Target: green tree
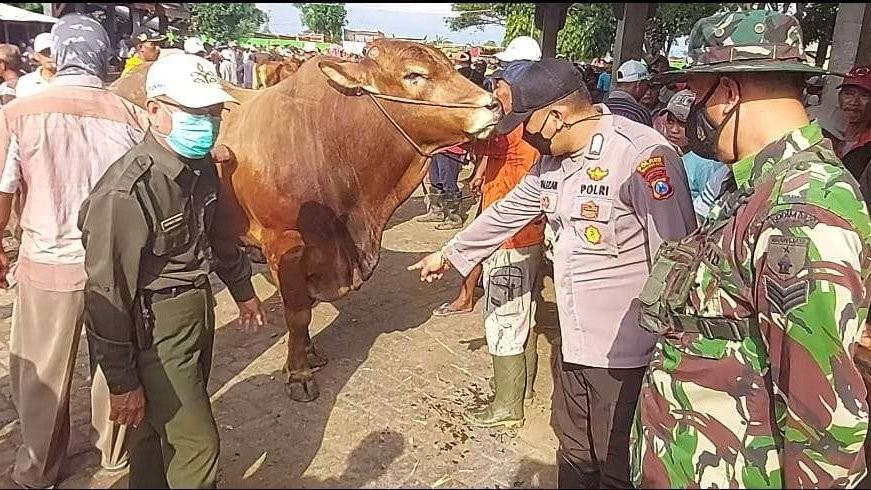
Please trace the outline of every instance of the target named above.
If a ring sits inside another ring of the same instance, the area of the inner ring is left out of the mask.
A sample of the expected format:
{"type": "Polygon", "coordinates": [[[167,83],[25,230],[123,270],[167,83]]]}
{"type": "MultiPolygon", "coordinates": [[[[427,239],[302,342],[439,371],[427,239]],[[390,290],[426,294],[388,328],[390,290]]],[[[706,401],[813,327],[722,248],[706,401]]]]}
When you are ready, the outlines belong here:
{"type": "Polygon", "coordinates": [[[343,3],[323,4],[325,3],[294,3],[293,5],[300,10],[300,18],[302,22],[310,31],[324,35],[332,40],[337,40],[342,38],[342,29],[347,23],[347,12],[343,3]]]}
{"type": "Polygon", "coordinates": [[[10,3],[9,5],[26,10],[33,12],[43,14],[43,7],[41,3],[10,3]]]}
{"type": "Polygon", "coordinates": [[[485,3],[452,3],[452,10],[458,13],[457,16],[446,19],[446,23],[449,28],[454,31],[458,31],[473,27],[482,30],[488,25],[497,25],[504,26],[506,22],[506,15],[505,11],[515,4],[485,3]]]}
{"type": "Polygon", "coordinates": [[[190,3],[191,14],[191,30],[208,42],[220,42],[234,40],[240,37],[257,31],[268,22],[268,15],[251,3],[190,3]]]}
{"type": "Polygon", "coordinates": [[[809,3],[805,4],[797,4],[796,15],[799,19],[802,29],[804,45],[817,42],[817,52],[815,58],[815,65],[822,67],[826,60],[828,50],[832,42],[839,5],[838,3],[809,3]]]}
{"type": "Polygon", "coordinates": [[[589,60],[593,58],[603,56],[612,50],[616,32],[616,21],[611,5],[606,3],[577,3],[571,7],[567,13],[565,26],[559,33],[557,39],[557,54],[563,55],[572,60],[589,60]]]}
{"type": "Polygon", "coordinates": [[[645,32],[645,50],[649,55],[663,54],[667,55],[676,39],[689,34],[695,22],[704,17],[710,16],[726,7],[720,3],[658,3],[653,16],[648,20],[645,32]]]}

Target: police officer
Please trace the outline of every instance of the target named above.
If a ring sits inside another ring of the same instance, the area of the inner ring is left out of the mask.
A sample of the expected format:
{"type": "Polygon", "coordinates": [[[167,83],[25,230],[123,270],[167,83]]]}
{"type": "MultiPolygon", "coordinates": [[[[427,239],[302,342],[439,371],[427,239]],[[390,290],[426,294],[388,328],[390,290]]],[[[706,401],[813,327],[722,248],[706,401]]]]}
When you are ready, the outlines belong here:
{"type": "Polygon", "coordinates": [[[697,96],[687,121],[687,135],[696,154],[731,165],[732,175],[698,231],[680,241],[663,245],[642,295],[642,325],[660,335],[641,392],[633,435],[632,469],[635,486],[659,488],[749,488],[853,487],[866,472],[863,448],[868,426],[866,388],[852,356],[867,316],[871,265],[870,223],[857,183],[836,157],[816,122],[809,122],[801,99],[806,78],[824,70],[805,64],[799,21],[789,15],[766,10],[721,13],[697,21],[687,42],[692,63],[681,73],[697,96]]]}
{"type": "Polygon", "coordinates": [[[139,488],[205,488],[215,486],[219,441],[207,389],[214,332],[214,300],[207,276],[214,269],[236,300],[244,327],[263,323],[263,311],[252,287],[250,262],[233,241],[220,237],[213,223],[219,186],[216,168],[210,157],[223,105],[235,100],[222,89],[213,65],[194,55],[180,54],[156,60],[146,77],[146,96],[151,128],[143,141],[110,167],[80,211],[79,224],[86,250],[85,265],[88,277],[85,291],[86,315],[89,343],[107,379],[111,395],[111,419],[131,426],[130,487],[139,488]]]}
{"type": "Polygon", "coordinates": [[[628,451],[629,431],[641,381],[655,338],[639,328],[636,298],[649,271],[650,260],[663,240],[681,238],[695,228],[696,222],[681,160],[665,139],[649,127],[612,114],[602,105],[593,105],[579,72],[569,61],[546,59],[529,66],[511,86],[512,110],[496,128],[503,135],[525,122],[524,139],[542,154],[541,159],[514,190],[483,212],[475,221],[442,249],[409,268],[420,270],[421,280],[433,281],[451,266],[464,275],[522,228],[543,214],[554,231],[554,276],[562,335],[560,354],[555,359],[553,410],[560,443],[558,454],[560,488],[628,487],[629,483],[628,451]]]}

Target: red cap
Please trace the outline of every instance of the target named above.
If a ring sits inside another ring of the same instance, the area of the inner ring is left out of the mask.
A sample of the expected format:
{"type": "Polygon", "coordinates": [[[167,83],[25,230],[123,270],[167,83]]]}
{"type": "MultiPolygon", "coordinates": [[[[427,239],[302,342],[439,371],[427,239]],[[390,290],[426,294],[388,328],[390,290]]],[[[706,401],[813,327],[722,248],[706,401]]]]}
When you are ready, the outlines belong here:
{"type": "Polygon", "coordinates": [[[871,92],[871,67],[867,66],[855,66],[849,71],[841,84],[838,88],[851,85],[859,87],[867,91],[871,92]]]}

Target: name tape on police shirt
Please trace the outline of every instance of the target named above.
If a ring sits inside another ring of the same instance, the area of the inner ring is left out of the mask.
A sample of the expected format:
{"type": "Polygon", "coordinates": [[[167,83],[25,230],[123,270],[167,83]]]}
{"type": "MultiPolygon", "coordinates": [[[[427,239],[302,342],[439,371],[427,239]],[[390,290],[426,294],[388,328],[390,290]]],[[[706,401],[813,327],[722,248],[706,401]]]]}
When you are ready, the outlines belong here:
{"type": "Polygon", "coordinates": [[[637,167],[636,170],[643,178],[651,190],[652,197],[657,200],[662,200],[667,199],[673,195],[674,191],[668,175],[664,158],[661,156],[653,156],[641,162],[637,167]]]}

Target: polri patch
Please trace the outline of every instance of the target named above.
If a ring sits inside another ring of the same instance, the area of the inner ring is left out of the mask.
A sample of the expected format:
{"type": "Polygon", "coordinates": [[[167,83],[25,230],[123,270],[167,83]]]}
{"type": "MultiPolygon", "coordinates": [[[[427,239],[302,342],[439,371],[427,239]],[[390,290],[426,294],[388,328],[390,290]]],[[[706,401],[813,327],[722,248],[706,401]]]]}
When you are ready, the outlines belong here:
{"type": "Polygon", "coordinates": [[[779,279],[784,280],[794,278],[804,267],[807,260],[807,252],[809,239],[804,237],[794,237],[777,235],[770,238],[767,249],[767,257],[766,262],[767,266],[779,279]]]}
{"type": "Polygon", "coordinates": [[[652,197],[657,200],[662,200],[667,199],[673,195],[674,191],[667,173],[665,161],[662,156],[653,156],[641,162],[637,167],[636,170],[643,178],[651,190],[652,197]]]}

